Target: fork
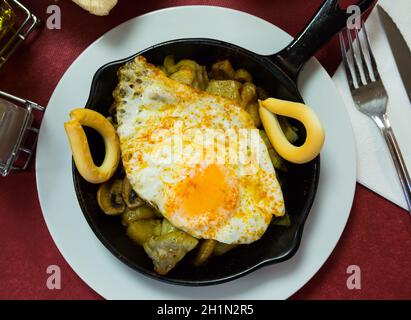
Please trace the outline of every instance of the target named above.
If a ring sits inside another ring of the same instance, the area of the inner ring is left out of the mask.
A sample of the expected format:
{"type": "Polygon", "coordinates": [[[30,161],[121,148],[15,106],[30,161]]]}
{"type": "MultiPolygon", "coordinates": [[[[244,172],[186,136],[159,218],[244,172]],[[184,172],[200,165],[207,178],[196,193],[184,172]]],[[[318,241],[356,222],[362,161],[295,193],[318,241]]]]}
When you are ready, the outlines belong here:
{"type": "Polygon", "coordinates": [[[402,186],[408,207],[408,211],[411,215],[411,180],[408,172],[398,144],[388,118],[387,111],[388,95],[379,74],[375,58],[371,49],[368,35],[363,21],[361,27],[364,40],[361,42],[359,29],[355,28],[355,32],[357,52],[354,54],[354,43],[349,28],[346,32],[347,36],[348,48],[347,50],[343,34],[339,34],[342,57],[351,94],[358,110],[372,119],[376,124],[384,137],[391,155],[402,186]],[[364,55],[368,55],[371,68],[371,71],[364,55]],[[349,65],[351,61],[352,67],[349,65]]]}

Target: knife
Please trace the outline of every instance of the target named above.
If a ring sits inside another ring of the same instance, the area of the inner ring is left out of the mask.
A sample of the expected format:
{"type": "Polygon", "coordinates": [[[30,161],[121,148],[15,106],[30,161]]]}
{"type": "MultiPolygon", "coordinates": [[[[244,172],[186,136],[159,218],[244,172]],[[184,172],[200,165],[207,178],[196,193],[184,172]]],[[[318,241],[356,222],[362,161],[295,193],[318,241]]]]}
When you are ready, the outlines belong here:
{"type": "Polygon", "coordinates": [[[408,97],[411,103],[411,51],[396,24],[384,9],[379,5],[377,5],[380,18],[382,24],[387,37],[399,72],[404,86],[406,90],[408,97]]]}

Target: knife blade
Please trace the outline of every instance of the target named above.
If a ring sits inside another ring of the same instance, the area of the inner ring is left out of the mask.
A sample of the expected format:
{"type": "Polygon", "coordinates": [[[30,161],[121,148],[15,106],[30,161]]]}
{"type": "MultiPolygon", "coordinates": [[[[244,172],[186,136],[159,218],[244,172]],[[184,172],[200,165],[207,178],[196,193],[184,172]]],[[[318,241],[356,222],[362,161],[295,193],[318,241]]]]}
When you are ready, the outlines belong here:
{"type": "Polygon", "coordinates": [[[388,14],[380,5],[377,5],[378,11],[382,25],[387,36],[390,47],[392,52],[399,72],[404,86],[406,90],[408,97],[411,103],[411,51],[408,45],[397,26],[390,16],[388,14]]]}

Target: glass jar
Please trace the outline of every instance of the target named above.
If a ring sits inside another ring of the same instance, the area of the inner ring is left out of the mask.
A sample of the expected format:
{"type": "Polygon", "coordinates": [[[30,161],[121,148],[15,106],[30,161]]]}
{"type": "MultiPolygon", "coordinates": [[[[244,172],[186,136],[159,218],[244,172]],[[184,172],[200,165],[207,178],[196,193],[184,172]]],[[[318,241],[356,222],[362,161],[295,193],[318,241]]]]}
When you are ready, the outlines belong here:
{"type": "Polygon", "coordinates": [[[36,103],[25,99],[20,98],[0,90],[0,176],[6,176],[12,170],[22,171],[27,168],[33,153],[39,132],[39,128],[33,126],[33,110],[44,112],[44,108],[36,103]]]}
{"type": "Polygon", "coordinates": [[[15,14],[13,11],[12,7],[8,4],[6,0],[0,0],[0,40],[4,37],[7,32],[12,28],[15,22],[15,14]]]}

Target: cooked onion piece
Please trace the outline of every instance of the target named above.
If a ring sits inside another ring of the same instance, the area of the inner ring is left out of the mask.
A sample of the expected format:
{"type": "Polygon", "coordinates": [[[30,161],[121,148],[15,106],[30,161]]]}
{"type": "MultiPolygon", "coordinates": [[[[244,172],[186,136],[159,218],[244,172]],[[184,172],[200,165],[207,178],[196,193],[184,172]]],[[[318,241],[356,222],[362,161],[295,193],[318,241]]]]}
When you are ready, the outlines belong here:
{"type": "Polygon", "coordinates": [[[214,251],[214,249],[217,243],[217,241],[210,239],[204,239],[200,244],[198,251],[194,260],[194,264],[195,266],[199,266],[205,264],[211,257],[214,251]]]}
{"type": "Polygon", "coordinates": [[[318,117],[312,109],[301,103],[287,101],[271,98],[269,98],[263,101],[259,100],[259,110],[261,119],[268,137],[271,143],[280,156],[293,163],[302,164],[310,161],[317,157],[321,150],[325,139],[324,129],[318,117]],[[276,116],[276,114],[283,116],[290,117],[300,121],[305,126],[306,132],[306,142],[301,146],[295,146],[289,142],[283,132],[276,116]]]}
{"type": "Polygon", "coordinates": [[[102,115],[95,111],[88,109],[76,109],[70,112],[70,116],[71,120],[65,123],[65,129],[68,136],[75,163],[78,170],[82,177],[89,182],[94,184],[106,182],[112,177],[116,170],[120,159],[120,146],[118,137],[112,124],[102,115]],[[102,165],[98,167],[94,164],[89,147],[86,135],[82,127],[83,125],[94,129],[103,137],[105,146],[105,157],[102,165]]]}

